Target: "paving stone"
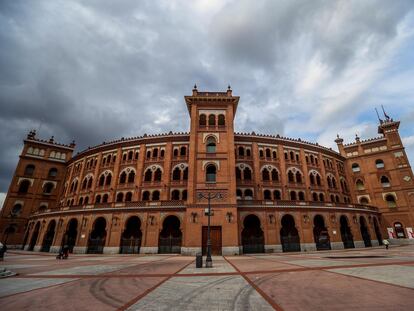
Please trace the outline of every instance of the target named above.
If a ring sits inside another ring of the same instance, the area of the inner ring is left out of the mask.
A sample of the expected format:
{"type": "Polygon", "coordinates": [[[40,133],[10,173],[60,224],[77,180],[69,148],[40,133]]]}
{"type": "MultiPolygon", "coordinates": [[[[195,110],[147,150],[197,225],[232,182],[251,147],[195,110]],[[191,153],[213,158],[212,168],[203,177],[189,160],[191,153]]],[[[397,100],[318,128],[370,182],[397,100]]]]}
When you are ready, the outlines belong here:
{"type": "Polygon", "coordinates": [[[63,269],[52,270],[52,271],[41,272],[33,274],[34,275],[94,275],[98,274],[111,272],[132,266],[134,266],[130,264],[121,264],[117,265],[93,265],[74,267],[63,269]]]}
{"type": "Polygon", "coordinates": [[[17,278],[7,278],[5,279],[0,279],[0,297],[9,295],[28,291],[53,285],[62,284],[71,281],[76,280],[71,278],[57,279],[45,279],[27,278],[23,279],[17,278]]]}

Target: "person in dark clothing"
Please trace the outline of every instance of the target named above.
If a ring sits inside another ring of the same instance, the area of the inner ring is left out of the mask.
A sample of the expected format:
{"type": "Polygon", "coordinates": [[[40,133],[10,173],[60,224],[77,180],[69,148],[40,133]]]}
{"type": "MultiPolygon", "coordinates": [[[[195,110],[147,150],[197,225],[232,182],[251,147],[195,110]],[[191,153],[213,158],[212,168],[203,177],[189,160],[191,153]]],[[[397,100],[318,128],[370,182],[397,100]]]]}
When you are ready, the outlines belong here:
{"type": "Polygon", "coordinates": [[[4,259],[4,254],[6,253],[7,249],[7,248],[6,244],[4,244],[0,242],[0,261],[3,261],[4,259]]]}

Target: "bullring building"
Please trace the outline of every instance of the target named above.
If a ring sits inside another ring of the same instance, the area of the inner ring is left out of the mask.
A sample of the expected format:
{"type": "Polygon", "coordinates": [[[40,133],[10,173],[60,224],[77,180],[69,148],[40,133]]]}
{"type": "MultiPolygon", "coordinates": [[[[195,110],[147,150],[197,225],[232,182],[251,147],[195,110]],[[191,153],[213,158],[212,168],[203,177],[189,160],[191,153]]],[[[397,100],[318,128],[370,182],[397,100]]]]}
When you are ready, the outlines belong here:
{"type": "Polygon", "coordinates": [[[0,217],[0,239],[12,247],[45,252],[56,252],[65,244],[75,253],[169,253],[194,254],[201,251],[205,252],[207,238],[208,202],[200,194],[218,194],[211,202],[211,229],[212,253],[225,255],[247,253],[309,251],[377,246],[386,237],[393,243],[406,244],[414,241],[414,193],[413,174],[398,131],[400,123],[385,115],[378,125],[379,137],[365,140],[356,137],[354,142],[347,144],[338,136],[336,140],[339,152],[314,143],[278,136],[234,132],[234,119],[239,101],[230,88],[225,92],[199,92],[195,86],[191,96],[184,96],[190,117],[190,132],[140,136],[102,143],[73,155],[75,144],[65,145],[53,140],[40,140],[32,130],[27,136],[0,217]]]}

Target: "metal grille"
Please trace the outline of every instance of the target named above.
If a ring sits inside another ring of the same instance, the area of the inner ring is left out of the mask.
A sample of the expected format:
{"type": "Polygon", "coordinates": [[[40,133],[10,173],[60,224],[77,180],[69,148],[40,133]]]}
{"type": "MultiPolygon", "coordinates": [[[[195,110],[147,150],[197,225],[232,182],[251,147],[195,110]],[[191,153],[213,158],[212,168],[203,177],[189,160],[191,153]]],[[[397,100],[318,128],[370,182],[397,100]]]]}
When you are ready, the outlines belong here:
{"type": "Polygon", "coordinates": [[[181,248],[182,238],[180,237],[176,237],[170,236],[168,237],[160,237],[159,240],[159,252],[160,254],[169,253],[181,253],[181,248]]]}
{"type": "Polygon", "coordinates": [[[90,238],[88,242],[88,246],[87,253],[92,254],[102,254],[105,243],[105,239],[103,238],[96,238],[94,239],[90,238]]]}
{"type": "Polygon", "coordinates": [[[121,248],[120,252],[123,254],[138,254],[140,251],[141,241],[141,237],[137,238],[122,238],[121,241],[121,248]]]}

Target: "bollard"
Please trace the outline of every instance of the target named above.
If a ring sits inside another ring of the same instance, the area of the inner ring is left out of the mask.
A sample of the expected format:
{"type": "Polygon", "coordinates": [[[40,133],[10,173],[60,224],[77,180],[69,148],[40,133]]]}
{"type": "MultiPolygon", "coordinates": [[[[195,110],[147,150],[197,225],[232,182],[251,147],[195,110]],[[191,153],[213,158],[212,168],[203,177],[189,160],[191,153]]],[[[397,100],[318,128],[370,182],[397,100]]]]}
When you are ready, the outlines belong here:
{"type": "Polygon", "coordinates": [[[197,253],[196,256],[196,268],[202,268],[203,263],[202,260],[202,255],[201,253],[197,253]]]}

